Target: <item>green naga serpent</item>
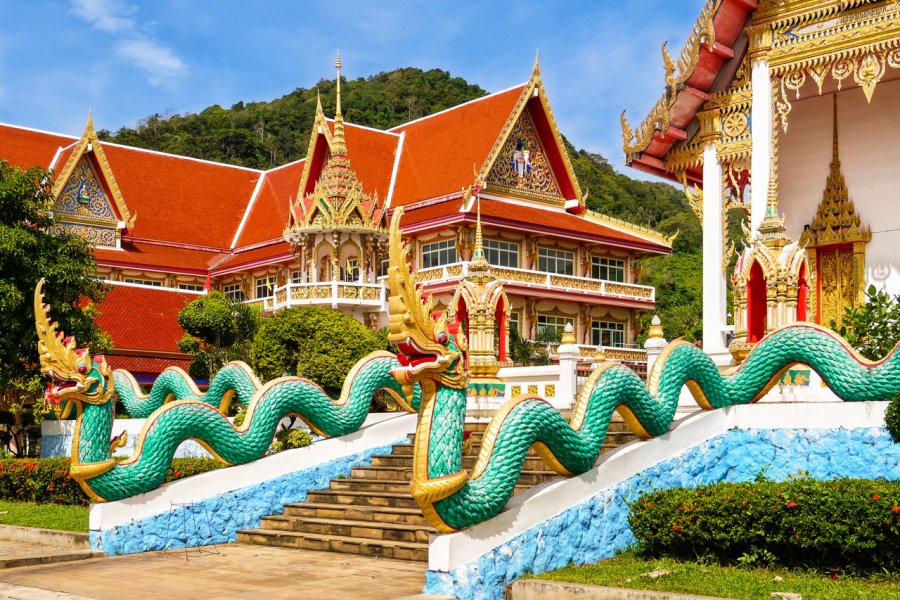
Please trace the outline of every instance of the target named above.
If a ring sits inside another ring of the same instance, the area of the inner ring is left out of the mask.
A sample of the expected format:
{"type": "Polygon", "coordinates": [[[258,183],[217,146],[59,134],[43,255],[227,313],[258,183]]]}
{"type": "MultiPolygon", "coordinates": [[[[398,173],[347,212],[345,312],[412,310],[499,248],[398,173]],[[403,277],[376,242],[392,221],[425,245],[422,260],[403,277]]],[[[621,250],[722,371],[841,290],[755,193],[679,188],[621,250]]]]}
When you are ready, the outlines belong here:
{"type": "Polygon", "coordinates": [[[420,390],[407,387],[405,391],[389,373],[400,365],[396,356],[387,352],[374,352],[357,362],[348,375],[339,398],[333,401],[317,384],[300,377],[281,377],[258,388],[248,400],[244,424],[235,428],[216,406],[196,398],[165,402],[166,396],[161,393],[154,401],[160,403],[147,418],[131,456],[121,461],[112,457],[112,451],[124,444],[122,438],[110,439],[115,414],[113,374],[104,357],[92,359],[87,349],[77,349],[75,340],[62,334],[48,316],[49,306],[43,303],[42,280],[35,290],[34,304],[41,372],[52,380],[45,393],[45,401],[60,414],[76,410],[76,420],[70,474],[94,501],[118,500],[154,489],[164,481],[176,449],[185,440],[194,439],[214,456],[227,464],[242,464],[261,458],[268,448],[280,420],[286,415],[297,414],[318,434],[329,436],[345,435],[357,430],[366,419],[374,392],[385,388],[407,411],[414,412],[421,397],[420,390]]]}
{"type": "Polygon", "coordinates": [[[432,321],[430,299],[424,303],[409,269],[399,233],[399,219],[403,209],[396,209],[391,226],[389,282],[390,340],[400,348],[402,366],[394,369],[393,376],[408,390],[417,382],[422,389],[414,451],[411,492],[430,523],[442,532],[452,532],[492,518],[503,509],[513,492],[529,448],[533,447],[550,467],[564,476],[584,473],[595,465],[614,411],[618,411],[635,433],[644,438],[662,435],[670,429],[681,389],[686,383],[700,407],[710,409],[754,402],[762,397],[792,363],[803,363],[816,370],[839,397],[846,401],[888,400],[900,389],[900,353],[897,348],[877,364],[864,359],[832,332],[811,324],[796,324],[778,330],[761,340],[741,366],[722,376],[710,358],[692,344],[678,340],[665,348],[649,375],[649,385],[645,385],[631,369],[611,362],[593,371],[576,400],[570,422],[539,396],[518,396],[502,406],[489,424],[475,465],[470,473],[462,468],[463,430],[466,406],[465,343],[458,343],[443,319],[432,321]]]}

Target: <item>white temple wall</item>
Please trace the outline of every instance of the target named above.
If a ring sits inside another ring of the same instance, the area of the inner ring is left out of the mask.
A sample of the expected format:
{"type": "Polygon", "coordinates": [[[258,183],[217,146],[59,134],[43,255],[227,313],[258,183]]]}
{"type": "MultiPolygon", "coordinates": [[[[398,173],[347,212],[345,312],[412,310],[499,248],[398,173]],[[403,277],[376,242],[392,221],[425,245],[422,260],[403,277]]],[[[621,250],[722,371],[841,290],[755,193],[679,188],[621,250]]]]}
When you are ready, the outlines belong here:
{"type": "MultiPolygon", "coordinates": [[[[866,101],[863,91],[856,87],[839,92],[837,100],[840,159],[847,186],[863,224],[871,227],[873,237],[866,250],[866,282],[894,294],[900,294],[900,172],[900,121],[897,117],[900,106],[900,79],[879,83],[870,104],[866,101]]],[[[805,225],[812,221],[822,197],[832,155],[832,94],[826,93],[792,102],[793,109],[788,116],[788,133],[779,132],[778,167],[779,210],[784,214],[788,236],[797,240],[805,225]]],[[[802,91],[808,93],[809,84],[802,91]]]]}

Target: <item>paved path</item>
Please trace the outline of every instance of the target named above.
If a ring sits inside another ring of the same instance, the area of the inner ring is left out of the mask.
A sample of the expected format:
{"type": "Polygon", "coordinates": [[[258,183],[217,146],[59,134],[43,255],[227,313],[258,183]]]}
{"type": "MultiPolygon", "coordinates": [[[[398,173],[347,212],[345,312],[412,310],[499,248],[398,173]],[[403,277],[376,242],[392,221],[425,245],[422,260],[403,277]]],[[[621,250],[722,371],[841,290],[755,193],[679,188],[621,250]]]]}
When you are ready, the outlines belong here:
{"type": "Polygon", "coordinates": [[[8,559],[28,557],[45,555],[49,552],[57,552],[70,549],[27,542],[9,541],[0,541],[0,561],[8,559]]]}
{"type": "Polygon", "coordinates": [[[344,554],[248,545],[230,544],[218,546],[220,554],[201,553],[191,550],[186,561],[184,551],[171,551],[163,556],[151,553],[0,570],[0,597],[33,600],[85,598],[98,600],[190,598],[244,598],[289,599],[302,598],[388,600],[421,593],[424,586],[425,564],[344,554]]]}

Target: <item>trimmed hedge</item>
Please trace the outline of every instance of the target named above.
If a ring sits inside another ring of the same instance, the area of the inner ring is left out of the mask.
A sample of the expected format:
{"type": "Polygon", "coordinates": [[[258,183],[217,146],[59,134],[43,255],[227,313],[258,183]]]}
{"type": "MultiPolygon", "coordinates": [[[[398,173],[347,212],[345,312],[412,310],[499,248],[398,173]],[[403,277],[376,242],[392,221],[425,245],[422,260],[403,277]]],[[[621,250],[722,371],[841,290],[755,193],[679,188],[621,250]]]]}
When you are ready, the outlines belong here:
{"type": "MultiPolygon", "coordinates": [[[[0,459],[0,499],[71,505],[87,505],[90,501],[76,481],[69,474],[69,466],[70,462],[68,458],[47,458],[45,459],[0,459]]],[[[223,467],[223,464],[213,459],[175,459],[165,481],[171,481],[223,467]]]]}
{"type": "Polygon", "coordinates": [[[806,477],[785,482],[723,483],[691,489],[673,489],[649,493],[631,504],[630,524],[642,554],[694,560],[698,557],[710,557],[726,564],[736,563],[834,569],[841,568],[857,571],[897,570],[900,566],[900,482],[843,479],[831,481],[816,481],[806,477]]]}

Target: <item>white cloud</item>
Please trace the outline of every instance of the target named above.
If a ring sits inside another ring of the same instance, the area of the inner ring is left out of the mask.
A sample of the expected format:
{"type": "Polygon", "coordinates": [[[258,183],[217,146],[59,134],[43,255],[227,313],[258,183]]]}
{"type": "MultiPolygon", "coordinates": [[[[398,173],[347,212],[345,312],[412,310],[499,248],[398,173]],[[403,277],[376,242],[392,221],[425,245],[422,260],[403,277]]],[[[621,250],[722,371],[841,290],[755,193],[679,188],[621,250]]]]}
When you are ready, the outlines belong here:
{"type": "Polygon", "coordinates": [[[97,29],[111,33],[129,32],[134,30],[136,23],[133,16],[137,9],[122,0],[73,0],[72,12],[77,16],[97,29]]]}
{"type": "Polygon", "coordinates": [[[148,74],[150,83],[159,84],[178,78],[187,72],[188,67],[171,49],[146,39],[129,39],[120,41],[116,47],[118,54],[133,63],[148,74]]]}
{"type": "Polygon", "coordinates": [[[185,74],[188,70],[186,63],[170,48],[153,39],[136,17],[137,8],[124,0],[71,0],[73,13],[96,29],[109,33],[118,40],[115,45],[117,55],[145,72],[150,83],[154,85],[160,85],[174,80],[185,74]]]}

